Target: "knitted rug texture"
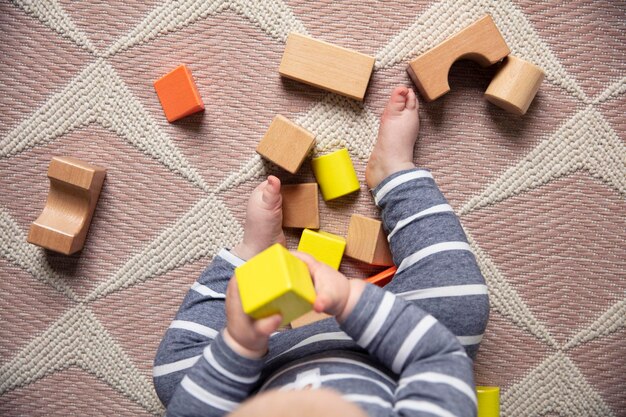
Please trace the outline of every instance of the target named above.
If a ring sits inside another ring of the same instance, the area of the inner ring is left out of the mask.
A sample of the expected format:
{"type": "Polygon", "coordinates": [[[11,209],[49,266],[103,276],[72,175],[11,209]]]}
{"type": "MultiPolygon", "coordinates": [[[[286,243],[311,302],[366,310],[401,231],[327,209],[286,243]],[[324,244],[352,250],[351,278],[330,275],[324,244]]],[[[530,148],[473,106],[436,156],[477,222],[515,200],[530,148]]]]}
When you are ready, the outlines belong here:
{"type": "MultiPolygon", "coordinates": [[[[253,0],[105,1],[0,1],[0,380],[0,415],[158,416],[164,411],[152,387],[151,370],[156,348],[189,287],[220,248],[231,247],[241,238],[247,195],[270,172],[288,183],[314,181],[308,161],[297,175],[290,175],[261,160],[254,149],[276,113],[283,114],[317,135],[316,155],[347,146],[363,185],[359,193],[320,205],[322,229],[345,236],[351,213],[379,217],[364,182],[364,168],[376,136],[380,114],[394,85],[412,85],[405,70],[408,61],[489,12],[514,54],[544,68],[547,77],[526,116],[515,117],[481,99],[494,71],[466,61],[455,63],[449,75],[452,91],[437,101],[420,105],[421,129],[414,161],[431,171],[463,223],[489,287],[492,311],[475,368],[477,384],[501,386],[502,416],[626,416],[626,36],[626,1],[441,0],[347,1],[253,0]],[[28,230],[43,208],[49,188],[46,172],[52,156],[73,156],[109,169],[84,249],[74,256],[57,255],[25,242],[28,230]],[[363,104],[279,77],[278,68],[287,34],[293,30],[377,57],[376,66],[363,104]],[[172,124],[167,122],[151,83],[183,62],[191,69],[207,110],[172,124]]],[[[345,258],[341,271],[359,279],[381,270],[345,258]]],[[[289,247],[297,245],[297,232],[289,233],[289,247]]]]}

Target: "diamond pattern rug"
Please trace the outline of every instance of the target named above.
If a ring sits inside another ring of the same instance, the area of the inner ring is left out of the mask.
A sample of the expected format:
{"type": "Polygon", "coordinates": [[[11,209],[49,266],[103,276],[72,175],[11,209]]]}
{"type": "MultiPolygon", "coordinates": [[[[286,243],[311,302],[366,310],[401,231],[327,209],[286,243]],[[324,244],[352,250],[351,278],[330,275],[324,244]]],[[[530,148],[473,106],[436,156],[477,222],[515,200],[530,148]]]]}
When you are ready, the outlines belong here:
{"type": "MultiPolygon", "coordinates": [[[[151,383],[151,365],[158,343],[188,288],[219,248],[231,246],[241,238],[245,203],[249,191],[268,173],[277,173],[285,183],[314,180],[308,164],[294,177],[263,162],[253,151],[276,112],[283,114],[317,134],[316,154],[348,147],[361,179],[385,100],[394,85],[409,84],[405,63],[486,13],[491,13],[514,54],[543,67],[547,77],[528,113],[522,118],[512,116],[480,99],[494,71],[464,61],[454,65],[450,74],[451,93],[422,107],[420,140],[414,156],[419,165],[430,168],[463,222],[489,286],[493,312],[475,367],[477,383],[502,388],[502,416],[626,416],[626,145],[626,1],[557,1],[501,0],[368,2],[349,0],[340,2],[215,0],[211,1],[28,1],[0,2],[0,324],[0,415],[151,415],[164,413],[151,383]],[[54,155],[69,155],[107,167],[108,174],[83,252],[69,257],[46,252],[25,242],[29,225],[40,213],[48,191],[47,166],[54,155]],[[363,105],[280,77],[277,70],[287,34],[293,30],[376,56],[376,67],[363,105]],[[166,122],[151,82],[182,62],[191,68],[207,110],[171,125],[166,122]]],[[[359,193],[321,206],[322,228],[345,235],[350,214],[378,215],[364,184],[359,193]]],[[[346,259],[341,270],[352,277],[365,277],[378,270],[346,259]]],[[[290,234],[289,241],[293,248],[298,236],[290,234]]]]}

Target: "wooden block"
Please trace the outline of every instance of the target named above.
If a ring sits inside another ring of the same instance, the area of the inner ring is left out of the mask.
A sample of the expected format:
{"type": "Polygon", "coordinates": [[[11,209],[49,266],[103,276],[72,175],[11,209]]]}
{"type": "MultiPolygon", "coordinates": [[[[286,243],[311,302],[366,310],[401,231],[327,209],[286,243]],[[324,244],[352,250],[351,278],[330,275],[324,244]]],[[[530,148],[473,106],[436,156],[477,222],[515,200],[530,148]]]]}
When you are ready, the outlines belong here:
{"type": "Polygon", "coordinates": [[[317,183],[306,183],[302,184],[284,185],[281,188],[283,216],[283,227],[288,228],[302,228],[319,229],[320,225],[318,195],[318,187],[317,183]]]}
{"type": "Polygon", "coordinates": [[[196,86],[190,71],[185,65],[181,65],[154,82],[154,87],[163,109],[168,122],[172,122],[197,112],[204,110],[204,105],[196,86]]]}
{"type": "Polygon", "coordinates": [[[392,280],[394,276],[397,271],[397,266],[393,266],[369,278],[365,279],[366,282],[376,285],[380,287],[384,287],[386,285],[392,280]]]}
{"type": "Polygon", "coordinates": [[[50,188],[47,200],[43,210],[39,217],[30,226],[27,242],[67,255],[72,254],[82,249],[99,196],[106,173],[105,168],[88,164],[72,157],[54,157],[49,165],[48,174],[50,182],[50,188]]]}
{"type": "Polygon", "coordinates": [[[292,122],[282,115],[276,115],[264,136],[258,145],[256,150],[260,155],[293,174],[297,172],[305,159],[315,144],[315,138],[312,133],[292,122]]]}
{"type": "Polygon", "coordinates": [[[348,229],[347,241],[345,254],[350,257],[373,265],[388,266],[393,265],[393,260],[383,228],[382,223],[378,220],[365,217],[360,215],[352,215],[348,229]]]}
{"type": "Polygon", "coordinates": [[[311,311],[296,319],[291,322],[291,326],[293,329],[305,326],[313,323],[319,321],[332,317],[330,315],[323,313],[318,313],[314,311],[311,311]]]}
{"type": "Polygon", "coordinates": [[[509,54],[510,50],[489,14],[479,20],[446,40],[437,46],[409,62],[407,71],[423,97],[428,101],[434,100],[450,91],[450,87],[448,83],[448,75],[450,68],[454,62],[460,59],[472,59],[484,67],[492,65],[501,60],[509,54]]]}
{"type": "Polygon", "coordinates": [[[519,115],[524,115],[534,98],[545,76],[542,69],[529,62],[511,55],[509,55],[504,61],[488,87],[484,96],[486,100],[498,106],[511,113],[519,115]]]}
{"type": "Polygon", "coordinates": [[[375,62],[375,58],[358,52],[295,33],[290,33],[287,38],[286,45],[279,69],[279,73],[283,76],[292,79],[345,96],[361,101],[363,100],[375,62]]]}
{"type": "Polygon", "coordinates": [[[358,179],[348,151],[344,148],[332,153],[312,159],[312,169],[321,190],[322,195],[325,201],[332,200],[359,190],[360,184],[358,179]]]}
{"type": "Polygon", "coordinates": [[[477,417],[500,417],[500,389],[496,386],[476,386],[477,402],[477,417]]]}
{"type": "Polygon", "coordinates": [[[255,256],[234,270],[236,277],[243,309],[245,313],[256,319],[270,316],[277,313],[282,315],[281,325],[285,325],[298,317],[311,310],[316,295],[308,268],[305,263],[290,253],[286,248],[279,244],[274,244],[269,248],[255,256]]]}
{"type": "Polygon", "coordinates": [[[322,231],[313,231],[309,229],[304,229],[299,243],[298,250],[302,252],[307,253],[314,257],[317,261],[325,263],[338,271],[346,245],[346,241],[343,237],[322,231]]]}

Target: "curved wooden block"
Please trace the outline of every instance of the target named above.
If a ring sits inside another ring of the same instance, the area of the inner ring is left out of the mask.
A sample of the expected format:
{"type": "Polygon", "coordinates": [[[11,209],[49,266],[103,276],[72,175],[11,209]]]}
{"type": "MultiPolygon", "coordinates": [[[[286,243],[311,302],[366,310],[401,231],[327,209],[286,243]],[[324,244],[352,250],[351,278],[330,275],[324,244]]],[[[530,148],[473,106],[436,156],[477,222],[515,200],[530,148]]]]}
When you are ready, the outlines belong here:
{"type": "Polygon", "coordinates": [[[54,157],[49,165],[48,176],[50,180],[50,189],[45,206],[41,214],[31,225],[27,240],[30,243],[58,252],[69,255],[82,249],[106,173],[104,168],[88,164],[77,159],[69,157],[54,157]]]}
{"type": "Polygon", "coordinates": [[[529,62],[511,55],[509,55],[504,61],[488,87],[484,96],[486,100],[498,106],[511,113],[519,115],[524,115],[532,102],[545,76],[542,69],[529,62]]]}
{"type": "Polygon", "coordinates": [[[450,68],[454,62],[460,59],[472,59],[484,67],[492,65],[501,60],[509,54],[510,50],[490,15],[487,15],[430,50],[409,62],[407,70],[411,78],[416,85],[421,95],[428,101],[432,101],[447,93],[450,89],[448,82],[448,75],[450,68]]]}

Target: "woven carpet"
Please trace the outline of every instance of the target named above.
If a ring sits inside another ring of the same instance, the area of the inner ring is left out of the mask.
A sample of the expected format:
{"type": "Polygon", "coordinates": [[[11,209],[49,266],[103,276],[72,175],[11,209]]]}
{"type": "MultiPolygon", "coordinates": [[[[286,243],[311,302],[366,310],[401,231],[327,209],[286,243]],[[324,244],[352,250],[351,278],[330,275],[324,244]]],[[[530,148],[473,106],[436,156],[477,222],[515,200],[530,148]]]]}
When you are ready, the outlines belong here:
{"type": "MultiPolygon", "coordinates": [[[[218,1],[56,1],[0,2],[0,415],[103,415],[138,416],[164,413],[151,384],[151,365],[158,344],[187,290],[219,248],[231,246],[241,238],[246,196],[267,172],[274,172],[286,183],[314,180],[308,163],[295,177],[264,163],[253,150],[275,114],[282,113],[317,135],[316,154],[348,147],[361,180],[386,97],[396,84],[410,84],[405,63],[486,13],[491,13],[514,54],[542,66],[547,76],[527,115],[516,118],[481,99],[494,71],[466,62],[455,63],[450,74],[451,92],[433,103],[422,104],[420,140],[414,156],[419,165],[430,169],[462,220],[490,289],[491,317],[475,367],[477,383],[500,386],[503,416],[626,416],[626,118],[626,1],[497,0],[451,1],[218,1]],[[48,191],[47,166],[54,155],[74,156],[109,169],[84,250],[71,257],[48,253],[26,242],[29,225],[41,213],[48,191]],[[375,70],[363,104],[279,77],[278,68],[287,34],[293,30],[376,56],[375,70]],[[151,82],[183,62],[190,67],[207,108],[205,112],[168,125],[151,82]]],[[[350,214],[378,215],[363,181],[360,193],[321,205],[322,229],[345,236],[350,214]]],[[[378,270],[346,259],[341,269],[351,277],[362,278],[378,270]]],[[[294,248],[298,236],[291,232],[288,243],[294,248]]]]}

